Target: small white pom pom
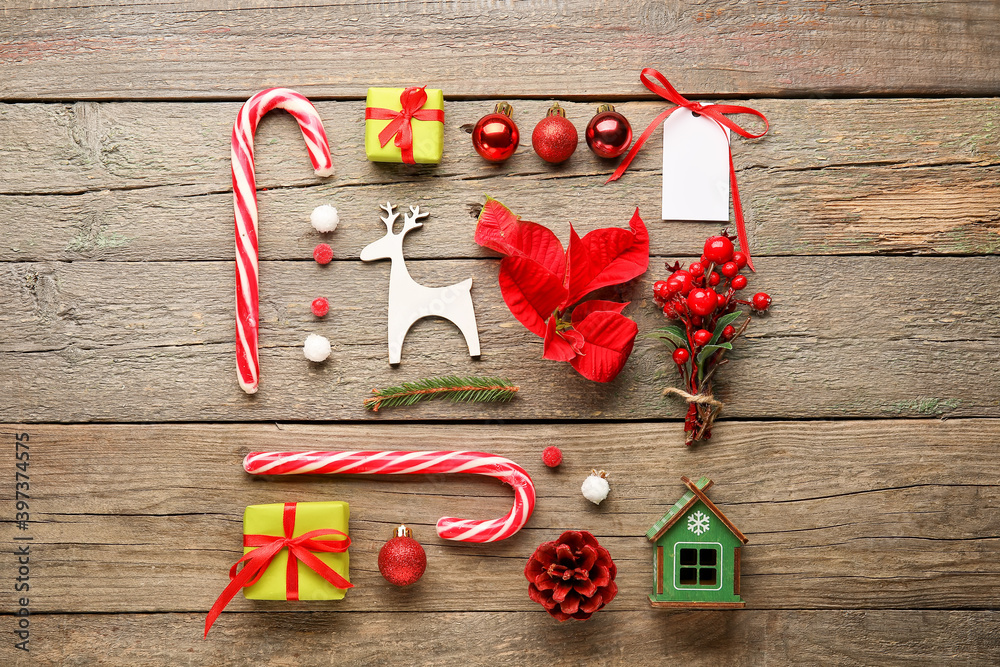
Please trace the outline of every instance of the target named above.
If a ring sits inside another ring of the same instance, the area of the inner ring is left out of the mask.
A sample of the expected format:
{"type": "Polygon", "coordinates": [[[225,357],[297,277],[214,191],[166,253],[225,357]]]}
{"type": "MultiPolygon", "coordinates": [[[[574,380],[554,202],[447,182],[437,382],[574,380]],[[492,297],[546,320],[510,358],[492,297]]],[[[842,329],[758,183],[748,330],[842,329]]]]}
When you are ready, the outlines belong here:
{"type": "Polygon", "coordinates": [[[331,347],[330,342],[326,337],[314,334],[309,334],[305,340],[303,348],[304,356],[309,360],[317,363],[325,361],[331,355],[331,347]]]}
{"type": "Polygon", "coordinates": [[[319,232],[324,233],[335,231],[339,223],[339,216],[336,208],[330,205],[321,205],[313,210],[310,216],[311,225],[319,232]]]}
{"type": "Polygon", "coordinates": [[[595,504],[599,504],[606,499],[610,490],[610,486],[606,478],[608,473],[601,471],[593,470],[591,475],[586,478],[581,487],[581,492],[585,498],[595,504]]]}

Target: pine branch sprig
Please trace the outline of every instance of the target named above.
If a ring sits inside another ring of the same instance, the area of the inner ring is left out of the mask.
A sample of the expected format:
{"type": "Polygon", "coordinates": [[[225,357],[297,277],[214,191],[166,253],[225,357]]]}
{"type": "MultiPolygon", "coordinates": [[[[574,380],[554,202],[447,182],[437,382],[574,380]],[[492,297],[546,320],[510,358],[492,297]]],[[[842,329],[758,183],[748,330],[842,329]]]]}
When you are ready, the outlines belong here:
{"type": "Polygon", "coordinates": [[[508,380],[490,377],[469,377],[445,376],[404,383],[384,390],[372,389],[373,396],[365,399],[364,406],[370,411],[376,412],[385,407],[396,407],[412,405],[422,401],[445,398],[453,402],[509,402],[520,389],[508,380]]]}

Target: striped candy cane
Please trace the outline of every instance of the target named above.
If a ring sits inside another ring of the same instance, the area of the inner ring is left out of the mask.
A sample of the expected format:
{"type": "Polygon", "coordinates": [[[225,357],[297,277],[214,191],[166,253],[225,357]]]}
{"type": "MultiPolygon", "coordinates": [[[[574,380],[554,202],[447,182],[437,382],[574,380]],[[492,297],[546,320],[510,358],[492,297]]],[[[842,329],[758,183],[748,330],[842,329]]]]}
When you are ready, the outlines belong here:
{"type": "Polygon", "coordinates": [[[260,119],[272,109],[281,108],[293,115],[298,122],[316,174],[324,178],[333,174],[332,160],[321,119],[312,104],[301,94],[285,88],[275,88],[256,93],[242,107],[233,126],[231,146],[232,176],[234,199],[236,250],[236,350],[239,384],[246,393],[253,394],[258,390],[260,372],[258,354],[258,215],[254,166],[254,135],[260,119]]]}
{"type": "Polygon", "coordinates": [[[535,499],[534,485],[528,473],[509,459],[482,452],[464,451],[307,451],[303,452],[252,452],[245,457],[243,464],[245,471],[251,474],[291,475],[296,474],[415,474],[462,473],[486,475],[502,480],[514,489],[514,503],[510,512],[502,518],[487,520],[477,520],[443,517],[437,521],[437,532],[440,537],[451,540],[482,543],[501,540],[513,535],[527,522],[533,511],[535,499]]]}

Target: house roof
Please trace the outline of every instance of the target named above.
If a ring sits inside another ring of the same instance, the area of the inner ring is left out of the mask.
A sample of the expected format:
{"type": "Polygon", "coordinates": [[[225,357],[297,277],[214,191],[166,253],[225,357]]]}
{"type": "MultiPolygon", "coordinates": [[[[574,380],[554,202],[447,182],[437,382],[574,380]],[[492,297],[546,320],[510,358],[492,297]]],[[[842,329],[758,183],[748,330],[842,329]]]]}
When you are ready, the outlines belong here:
{"type": "Polygon", "coordinates": [[[714,483],[708,477],[701,477],[696,483],[685,477],[680,477],[689,490],[646,532],[647,540],[654,541],[658,539],[696,503],[700,500],[744,545],[749,540],[742,533],[714,504],[704,493],[714,483]]]}

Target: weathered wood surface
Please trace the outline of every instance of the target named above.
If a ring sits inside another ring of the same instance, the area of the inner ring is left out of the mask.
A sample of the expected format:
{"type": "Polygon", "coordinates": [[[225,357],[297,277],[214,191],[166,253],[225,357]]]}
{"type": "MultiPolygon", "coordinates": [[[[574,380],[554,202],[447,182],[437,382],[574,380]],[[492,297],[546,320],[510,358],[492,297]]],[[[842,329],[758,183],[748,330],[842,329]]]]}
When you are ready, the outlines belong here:
{"type": "MultiPolygon", "coordinates": [[[[402,365],[389,367],[385,339],[388,266],[343,261],[324,267],[310,261],[261,263],[262,379],[260,394],[248,398],[236,385],[233,333],[233,266],[227,262],[109,263],[0,263],[0,418],[11,421],[201,421],[466,418],[509,419],[569,418],[644,419],[682,416],[683,404],[660,393],[677,379],[663,344],[640,338],[624,372],[613,382],[602,386],[583,379],[567,365],[541,359],[541,340],[520,326],[503,303],[497,285],[495,260],[449,260],[408,263],[415,280],[430,285],[446,285],[471,276],[483,351],[481,360],[471,359],[456,328],[440,319],[419,321],[405,341],[402,365]],[[432,403],[370,415],[361,404],[372,388],[427,376],[453,373],[506,375],[523,387],[519,399],[508,405],[432,403]],[[331,338],[333,357],[320,366],[303,359],[301,343],[313,331],[331,338]],[[320,294],[331,299],[331,314],[319,322],[309,312],[309,302],[320,294]]],[[[1000,416],[1000,359],[996,355],[1000,306],[994,296],[1000,258],[761,257],[751,291],[766,290],[777,299],[770,317],[756,319],[719,379],[717,391],[729,417],[797,418],[934,416],[1000,416]]],[[[666,274],[660,261],[648,277],[612,296],[635,302],[626,312],[637,320],[642,333],[666,323],[649,297],[651,280],[666,274]]]]}
{"type": "MultiPolygon", "coordinates": [[[[679,476],[704,473],[717,481],[710,497],[749,538],[742,562],[742,591],[750,609],[993,609],[1000,591],[995,559],[1000,541],[1000,479],[995,475],[1000,448],[1000,419],[857,422],[737,422],[721,427],[710,445],[687,451],[680,442],[680,425],[379,425],[4,425],[0,432],[5,451],[13,451],[14,433],[28,432],[31,457],[32,610],[41,613],[206,611],[228,581],[228,566],[239,557],[242,511],[247,504],[338,499],[351,503],[351,579],[356,585],[344,601],[289,605],[233,600],[233,611],[538,611],[540,625],[548,620],[526,594],[522,568],[536,545],[571,528],[593,531],[618,563],[620,593],[609,609],[645,611],[652,578],[652,551],[643,534],[684,491],[679,476]],[[512,538],[486,546],[439,540],[432,527],[439,516],[493,517],[510,509],[511,492],[497,481],[473,476],[250,477],[240,468],[243,455],[254,450],[427,448],[433,446],[485,450],[514,459],[533,476],[539,501],[528,525],[512,538]],[[395,589],[377,574],[376,554],[396,523],[411,524],[428,552],[427,574],[411,589],[395,589]],[[609,471],[613,491],[599,508],[582,498],[578,486],[594,466],[609,471]],[[565,456],[556,472],[541,464],[539,442],[559,442],[565,456]]],[[[0,599],[0,611],[13,612],[13,599],[0,599]]],[[[14,485],[6,485],[0,495],[9,506],[14,485]]],[[[3,528],[6,544],[16,531],[9,522],[3,528]]]]}
{"type": "Polygon", "coordinates": [[[362,96],[369,85],[427,82],[455,96],[494,96],[498,89],[515,96],[633,95],[646,92],[637,81],[641,68],[651,65],[668,74],[682,92],[704,94],[800,95],[893,93],[998,94],[1000,85],[995,55],[1000,49],[1000,6],[990,1],[901,1],[745,3],[735,0],[705,2],[628,0],[548,2],[367,3],[281,2],[137,2],[121,3],[14,0],[0,16],[0,98],[8,100],[244,98],[258,89],[289,84],[314,97],[362,96]]]}
{"type": "MultiPolygon", "coordinates": [[[[207,640],[201,640],[202,615],[194,614],[119,615],[45,615],[31,618],[42,639],[29,664],[76,665],[104,664],[267,665],[453,665],[457,664],[534,665],[538,664],[744,666],[797,665],[994,665],[1000,631],[1000,613],[993,611],[970,612],[882,610],[842,611],[753,611],[674,613],[658,611],[614,611],[608,608],[583,626],[537,618],[539,612],[437,613],[420,615],[419,623],[406,613],[337,614],[333,612],[244,614],[230,615],[214,627],[207,640]]],[[[29,663],[6,645],[0,645],[0,659],[29,663]]]]}
{"type": "MultiPolygon", "coordinates": [[[[860,252],[972,254],[997,253],[1000,245],[1000,107],[995,99],[907,100],[763,100],[752,103],[772,120],[772,131],[759,141],[734,140],[734,153],[754,251],[759,255],[855,254],[860,252]]],[[[97,259],[106,261],[225,260],[233,258],[229,135],[239,104],[11,104],[0,111],[0,261],[97,259]]],[[[622,181],[603,185],[615,163],[600,160],[582,146],[567,164],[552,168],[531,151],[530,130],[548,107],[547,101],[515,101],[515,117],[522,130],[522,147],[508,163],[491,166],[474,153],[467,131],[493,103],[448,102],[445,159],[438,168],[374,164],[363,157],[363,102],[319,102],[331,143],[337,175],[324,181],[313,176],[296,123],[279,111],[264,119],[257,136],[257,172],[261,213],[261,257],[265,259],[307,259],[320,237],[307,223],[310,210],[321,203],[333,203],[341,212],[343,224],[330,239],[339,257],[355,257],[379,227],[377,204],[386,200],[419,203],[433,214],[424,230],[407,240],[408,257],[446,258],[487,256],[472,240],[473,219],[487,192],[526,217],[550,226],[565,239],[570,221],[583,231],[610,224],[625,224],[637,205],[650,227],[654,255],[697,254],[705,237],[720,227],[713,223],[666,223],[659,221],[662,141],[655,134],[622,181]]],[[[617,105],[640,131],[666,104],[637,102],[617,105]]],[[[593,103],[564,105],[580,131],[596,109],[593,103]]]]}
{"type": "MultiPolygon", "coordinates": [[[[1000,4],[984,1],[743,3],[736,0],[380,3],[11,0],[0,11],[0,164],[0,423],[0,441],[13,473],[13,432],[31,433],[32,654],[13,649],[14,599],[0,598],[0,664],[480,664],[995,665],[999,654],[1000,365],[996,287],[1000,257],[1000,4]],[[541,343],[511,318],[496,289],[496,260],[472,242],[473,216],[486,192],[566,238],[570,221],[581,231],[626,222],[637,205],[650,226],[654,270],[620,293],[644,331],[663,323],[646,297],[666,258],[695,256],[715,224],[659,221],[661,142],[657,133],[624,180],[603,186],[612,166],[581,148],[565,166],[545,166],[530,149],[530,130],[556,97],[581,131],[599,102],[615,101],[639,132],[663,107],[638,81],[642,66],[658,67],[683,92],[704,99],[742,98],[773,121],[765,139],[734,141],[734,155],[759,271],[750,286],[775,295],[773,315],[755,323],[716,387],[727,408],[711,443],[689,451],[681,446],[681,404],[658,394],[675,376],[660,345],[643,339],[618,382],[596,387],[562,364],[540,360],[541,343]],[[237,556],[242,509],[250,503],[334,499],[352,503],[352,590],[341,604],[234,603],[204,642],[202,620],[237,556]],[[527,529],[491,547],[445,543],[432,532],[437,516],[497,516],[509,507],[510,491],[494,480],[439,476],[422,479],[250,479],[239,468],[243,454],[257,448],[426,448],[446,446],[492,450],[523,463],[535,477],[540,503],[527,529]],[[285,113],[270,114],[257,133],[261,215],[263,384],[260,396],[244,397],[234,381],[232,227],[228,134],[241,101],[270,85],[293,86],[319,102],[338,174],[324,181],[312,176],[295,123],[285,113]],[[682,492],[681,475],[706,474],[718,481],[710,494],[750,538],[742,567],[746,611],[671,613],[648,608],[652,553],[641,535],[682,492]],[[389,267],[360,265],[359,250],[381,233],[375,205],[387,199],[428,208],[433,217],[406,241],[411,272],[431,285],[472,277],[485,355],[474,363],[449,325],[425,320],[410,334],[399,370],[386,365],[384,307],[389,267]],[[527,598],[522,564],[538,543],[571,528],[593,530],[619,563],[620,597],[588,623],[556,623],[527,598]],[[442,86],[448,98],[445,159],[438,168],[372,165],[361,150],[363,96],[368,85],[442,86]],[[372,387],[445,372],[508,374],[523,385],[523,396],[509,406],[425,405],[371,417],[360,402],[372,387]],[[430,556],[428,572],[411,590],[394,590],[376,573],[376,551],[400,520],[413,523],[430,556]],[[508,164],[488,166],[473,153],[467,132],[498,98],[512,100],[524,145],[508,164]],[[308,212],[322,202],[339,206],[344,222],[331,239],[339,261],[322,269],[308,259],[320,236],[307,225],[308,212]],[[611,471],[612,494],[599,508],[582,499],[578,485],[593,466],[611,471]],[[301,340],[312,331],[332,337],[335,358],[320,368],[301,359],[301,340]],[[539,450],[551,441],[562,445],[566,460],[559,472],[542,468],[539,450]],[[334,304],[327,320],[313,321],[307,303],[322,293],[334,304]]],[[[0,543],[13,544],[13,486],[0,484],[0,543]]],[[[17,563],[0,559],[0,581],[11,584],[17,563]]]]}

